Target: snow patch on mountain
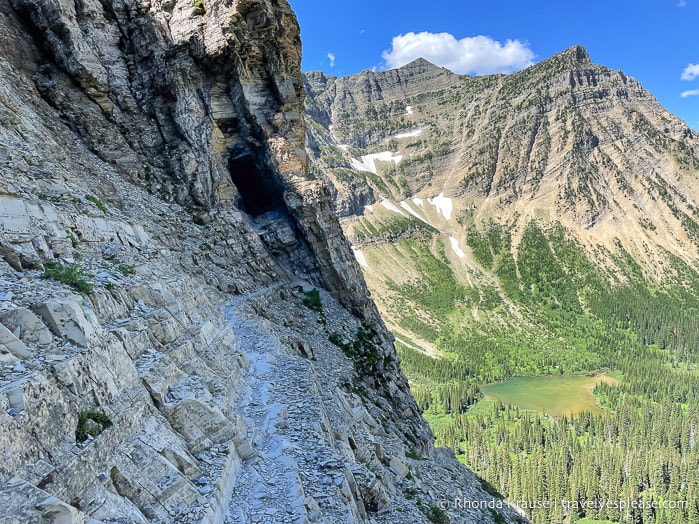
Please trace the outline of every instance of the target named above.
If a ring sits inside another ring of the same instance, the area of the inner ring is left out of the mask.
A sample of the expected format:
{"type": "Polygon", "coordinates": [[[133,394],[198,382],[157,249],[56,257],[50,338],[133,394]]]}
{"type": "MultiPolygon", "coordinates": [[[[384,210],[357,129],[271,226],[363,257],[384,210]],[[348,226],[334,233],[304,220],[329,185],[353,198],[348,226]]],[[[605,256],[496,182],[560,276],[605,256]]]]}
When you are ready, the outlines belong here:
{"type": "Polygon", "coordinates": [[[402,155],[387,151],[363,156],[359,160],[352,158],[351,163],[352,167],[359,171],[366,171],[377,174],[376,161],[387,162],[393,162],[397,164],[401,162],[404,156],[402,155]]]}
{"type": "Polygon", "coordinates": [[[409,132],[401,133],[400,133],[394,136],[393,138],[399,139],[403,138],[416,137],[420,136],[423,132],[425,128],[420,128],[409,132]]]}
{"type": "Polygon", "coordinates": [[[412,215],[418,219],[429,225],[432,225],[423,217],[412,208],[410,206],[407,201],[401,201],[399,206],[407,211],[412,215]]]}
{"type": "Polygon", "coordinates": [[[407,217],[407,215],[401,211],[398,207],[389,200],[387,199],[383,199],[380,203],[388,210],[399,214],[405,217],[407,217]]]}
{"type": "Polygon", "coordinates": [[[438,212],[442,214],[446,220],[450,220],[452,215],[453,207],[453,202],[451,198],[445,197],[443,193],[441,193],[436,197],[429,199],[428,197],[428,202],[436,207],[438,212]]]}
{"type": "Polygon", "coordinates": [[[352,248],[353,253],[357,261],[362,267],[369,268],[369,266],[363,251],[358,249],[352,248]]]}
{"type": "Polygon", "coordinates": [[[449,239],[452,249],[459,258],[465,258],[465,254],[463,250],[460,248],[458,240],[455,238],[450,236],[449,239]]]}

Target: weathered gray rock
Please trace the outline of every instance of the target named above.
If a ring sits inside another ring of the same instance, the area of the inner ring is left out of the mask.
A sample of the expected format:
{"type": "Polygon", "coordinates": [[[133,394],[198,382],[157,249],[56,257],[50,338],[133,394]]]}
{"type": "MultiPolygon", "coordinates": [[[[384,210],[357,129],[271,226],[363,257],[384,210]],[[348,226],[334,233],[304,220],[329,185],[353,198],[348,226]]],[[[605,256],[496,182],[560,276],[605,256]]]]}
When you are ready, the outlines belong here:
{"type": "Polygon", "coordinates": [[[4,243],[0,243],[0,256],[10,267],[16,271],[22,271],[22,264],[20,260],[19,254],[7,244],[3,242],[4,243]]]}
{"type": "Polygon", "coordinates": [[[4,274],[8,274],[15,269],[9,265],[4,259],[0,259],[0,273],[4,274]]]}
{"type": "Polygon", "coordinates": [[[21,340],[42,345],[48,345],[52,340],[52,335],[48,328],[32,311],[27,308],[18,308],[3,312],[0,312],[0,322],[13,332],[19,328],[19,338],[21,340]]]}
{"type": "Polygon", "coordinates": [[[81,520],[78,519],[79,511],[67,504],[52,496],[39,502],[36,506],[44,519],[52,524],[78,524],[81,520]]]}
{"type": "Polygon", "coordinates": [[[4,501],[3,521],[12,524],[98,524],[95,520],[88,517],[83,513],[61,500],[19,478],[15,478],[0,488],[0,500],[4,501]],[[5,497],[7,488],[15,494],[14,498],[5,497]]]}
{"type": "Polygon", "coordinates": [[[25,408],[25,402],[23,389],[21,384],[18,384],[6,391],[8,402],[10,407],[21,410],[25,408]]]}
{"type": "Polygon", "coordinates": [[[9,351],[4,345],[0,344],[0,363],[7,365],[15,365],[20,360],[11,353],[9,351]]]}
{"type": "MultiPolygon", "coordinates": [[[[407,441],[430,455],[432,437],[410,396],[386,331],[335,216],[333,191],[309,174],[304,144],[299,28],[286,0],[205,0],[201,8],[187,2],[0,0],[0,230],[13,266],[0,261],[0,315],[6,315],[13,347],[36,351],[20,361],[8,349],[1,357],[0,404],[6,413],[0,433],[0,504],[12,524],[54,521],[205,522],[325,520],[335,522],[421,520],[420,510],[405,498],[392,473],[374,454],[378,442],[386,456],[404,456],[407,441]],[[317,312],[308,309],[290,283],[300,279],[321,291],[327,329],[355,333],[361,322],[375,330],[377,351],[388,358],[370,374],[358,374],[353,361],[328,341],[317,312]],[[31,254],[40,260],[69,259],[94,286],[93,293],[80,298],[66,285],[43,278],[31,254]],[[95,437],[76,443],[80,412],[88,414],[95,437]],[[384,516],[376,510],[406,505],[408,513],[384,516]],[[55,336],[49,338],[27,309],[55,336]],[[362,399],[352,389],[367,391],[362,399]]],[[[434,473],[424,460],[425,485],[433,486],[448,477],[434,473]]]]}
{"type": "Polygon", "coordinates": [[[97,326],[97,320],[93,312],[88,308],[84,306],[80,298],[74,296],[59,300],[53,300],[36,306],[34,310],[43,320],[55,335],[65,338],[74,343],[81,346],[86,346],[90,337],[94,336],[97,326]]]}
{"type": "Polygon", "coordinates": [[[395,473],[398,479],[405,478],[410,472],[407,466],[400,461],[397,457],[393,457],[390,461],[390,466],[391,470],[395,473]]]}
{"type": "Polygon", "coordinates": [[[33,354],[27,349],[26,345],[13,334],[8,328],[1,324],[0,325],[0,352],[10,354],[18,359],[28,359],[33,357],[33,354]]]}
{"type": "Polygon", "coordinates": [[[42,262],[36,254],[20,246],[12,244],[3,240],[0,240],[0,258],[4,259],[14,270],[19,271],[26,269],[34,269],[43,270],[42,262]]]}

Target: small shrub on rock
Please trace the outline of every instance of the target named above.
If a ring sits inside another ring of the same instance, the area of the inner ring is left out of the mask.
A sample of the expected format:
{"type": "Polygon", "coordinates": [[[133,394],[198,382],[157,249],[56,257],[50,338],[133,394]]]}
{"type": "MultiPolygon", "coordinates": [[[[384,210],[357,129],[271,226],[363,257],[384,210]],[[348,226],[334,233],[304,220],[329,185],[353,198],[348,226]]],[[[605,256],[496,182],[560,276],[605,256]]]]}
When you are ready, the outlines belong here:
{"type": "Polygon", "coordinates": [[[75,432],[76,442],[79,443],[85,442],[90,437],[95,438],[103,432],[107,427],[111,426],[112,422],[110,418],[104,413],[100,411],[90,410],[81,410],[78,421],[78,424],[75,432]]]}
{"type": "Polygon", "coordinates": [[[90,277],[82,266],[80,258],[76,256],[76,260],[70,264],[64,264],[58,261],[48,262],[44,264],[44,268],[43,278],[49,278],[65,284],[69,286],[79,293],[84,294],[92,293],[93,289],[93,284],[89,281],[90,277]]]}

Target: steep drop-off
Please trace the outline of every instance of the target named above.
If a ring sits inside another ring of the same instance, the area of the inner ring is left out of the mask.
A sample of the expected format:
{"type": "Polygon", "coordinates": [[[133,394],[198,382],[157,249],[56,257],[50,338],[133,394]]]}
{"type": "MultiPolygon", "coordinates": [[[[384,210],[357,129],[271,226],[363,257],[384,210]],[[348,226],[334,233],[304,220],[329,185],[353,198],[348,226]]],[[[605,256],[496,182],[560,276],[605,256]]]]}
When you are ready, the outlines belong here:
{"type": "MultiPolygon", "coordinates": [[[[140,1],[0,0],[0,402],[2,406],[0,488],[3,522],[348,522],[352,521],[415,522],[444,517],[439,503],[460,497],[491,500],[477,479],[444,450],[433,449],[431,431],[420,417],[396,358],[391,336],[380,319],[337,220],[331,188],[307,172],[299,32],[294,15],[285,0],[140,1]]],[[[501,517],[499,510],[456,508],[442,504],[456,521],[490,522],[501,517]]],[[[517,515],[506,506],[501,513],[510,521],[517,515]]]]}
{"type": "Polygon", "coordinates": [[[691,522],[699,514],[698,483],[693,475],[699,456],[694,437],[699,420],[696,409],[699,379],[699,135],[669,113],[633,77],[593,63],[584,48],[576,46],[515,74],[467,78],[419,60],[398,69],[336,78],[317,72],[305,74],[308,150],[312,172],[333,182],[344,229],[383,317],[396,337],[398,352],[416,398],[435,431],[438,443],[452,448],[465,463],[511,500],[520,501],[535,524],[586,522],[691,522]],[[536,381],[523,378],[513,406],[487,397],[482,386],[518,376],[597,374],[603,370],[618,380],[594,388],[597,414],[554,418],[555,402],[541,402],[534,411],[524,410],[526,397],[542,396],[536,381]],[[646,500],[659,507],[667,500],[682,500],[685,507],[650,511],[641,509],[646,500]],[[617,510],[595,506],[599,502],[624,499],[638,506],[617,510]]]}

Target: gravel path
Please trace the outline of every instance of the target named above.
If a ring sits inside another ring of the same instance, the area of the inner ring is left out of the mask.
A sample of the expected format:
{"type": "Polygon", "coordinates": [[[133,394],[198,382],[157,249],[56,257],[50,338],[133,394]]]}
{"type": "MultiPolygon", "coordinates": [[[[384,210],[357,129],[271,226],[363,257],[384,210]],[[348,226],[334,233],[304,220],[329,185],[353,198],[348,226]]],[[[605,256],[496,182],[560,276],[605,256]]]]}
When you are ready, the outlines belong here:
{"type": "MultiPolygon", "coordinates": [[[[242,301],[237,301],[226,308],[226,316],[238,339],[239,349],[248,356],[250,368],[243,391],[236,405],[236,411],[243,416],[249,426],[248,437],[257,455],[243,465],[228,508],[226,523],[254,523],[351,522],[351,516],[341,504],[338,490],[346,484],[343,461],[339,455],[324,439],[320,424],[323,418],[322,399],[316,386],[311,362],[296,355],[285,353],[268,325],[258,318],[246,318],[242,301]]],[[[275,289],[267,288],[259,294],[275,289]]]]}

